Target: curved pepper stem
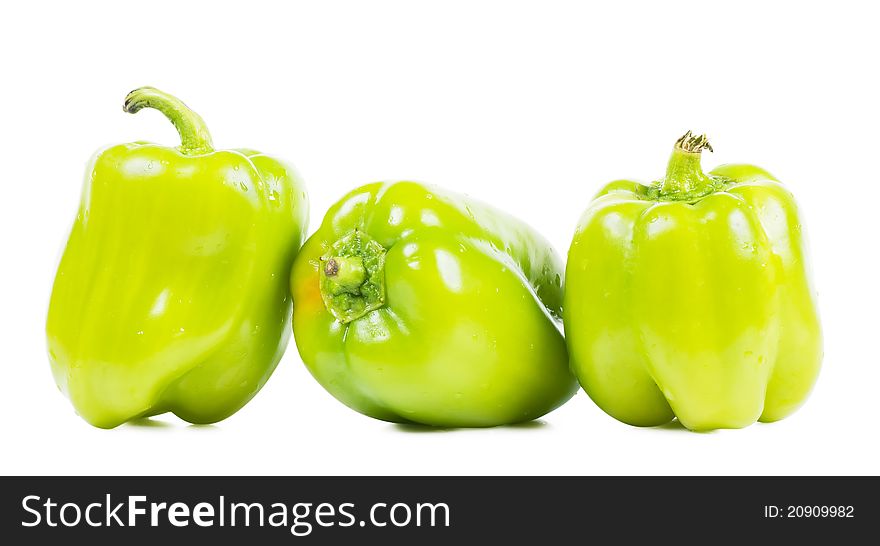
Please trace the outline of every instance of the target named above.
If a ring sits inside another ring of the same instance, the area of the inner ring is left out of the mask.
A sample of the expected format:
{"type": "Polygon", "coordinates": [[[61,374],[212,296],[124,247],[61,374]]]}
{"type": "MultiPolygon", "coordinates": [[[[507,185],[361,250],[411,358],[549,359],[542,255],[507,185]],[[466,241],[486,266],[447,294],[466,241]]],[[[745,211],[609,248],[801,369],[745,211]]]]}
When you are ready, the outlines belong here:
{"type": "Polygon", "coordinates": [[[199,115],[187,107],[182,101],[171,95],[152,87],[142,87],[130,92],[126,97],[123,107],[124,112],[134,114],[144,108],[153,108],[161,112],[172,122],[179,134],[181,139],[180,151],[185,155],[196,155],[209,153],[213,151],[213,146],[210,134],[204,121],[199,115]]]}
{"type": "Polygon", "coordinates": [[[689,200],[699,198],[715,191],[718,186],[718,181],[703,172],[701,166],[701,152],[705,150],[714,151],[705,135],[694,135],[690,130],[676,141],[672,154],[669,161],[665,178],[658,183],[657,192],[661,199],[670,200],[689,200]]]}

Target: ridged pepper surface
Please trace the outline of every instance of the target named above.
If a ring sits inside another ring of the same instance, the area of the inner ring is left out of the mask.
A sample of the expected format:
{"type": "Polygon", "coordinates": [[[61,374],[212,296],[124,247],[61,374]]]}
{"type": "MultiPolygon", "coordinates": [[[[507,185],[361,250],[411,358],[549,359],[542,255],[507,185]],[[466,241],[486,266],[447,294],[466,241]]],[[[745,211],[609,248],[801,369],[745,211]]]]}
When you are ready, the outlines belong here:
{"type": "Polygon", "coordinates": [[[470,198],[412,182],[375,183],[358,188],[331,207],[318,231],[309,238],[296,260],[291,278],[294,301],[294,332],[301,357],[317,381],[342,403],[368,416],[389,421],[451,427],[480,427],[514,423],[538,418],[568,400],[578,386],[568,367],[568,357],[559,324],[562,298],[562,263],[547,241],[523,222],[470,198]]]}
{"type": "Polygon", "coordinates": [[[809,271],[801,219],[791,192],[763,169],[750,165],[723,165],[705,175],[700,166],[701,151],[710,147],[705,138],[687,134],[676,143],[665,178],[651,185],[625,180],[611,182],[601,191],[580,219],[568,256],[564,310],[565,332],[574,370],[586,392],[604,411],[623,422],[643,426],[660,425],[676,418],[689,429],[741,428],[758,420],[768,422],[785,418],[802,404],[815,382],[822,357],[822,338],[809,271]]]}
{"type": "Polygon", "coordinates": [[[236,412],[258,392],[273,371],[288,342],[291,302],[287,280],[293,259],[302,242],[307,221],[308,204],[303,184],[291,166],[253,150],[214,150],[204,121],[177,99],[150,87],[129,93],[124,108],[129,113],[153,107],[168,117],[180,133],[181,145],[173,148],[144,142],[114,145],[96,154],[88,167],[81,203],[55,278],[47,321],[48,350],[55,381],[82,417],[95,426],[109,428],[130,420],[170,411],[193,423],[214,423],[236,412]]]}

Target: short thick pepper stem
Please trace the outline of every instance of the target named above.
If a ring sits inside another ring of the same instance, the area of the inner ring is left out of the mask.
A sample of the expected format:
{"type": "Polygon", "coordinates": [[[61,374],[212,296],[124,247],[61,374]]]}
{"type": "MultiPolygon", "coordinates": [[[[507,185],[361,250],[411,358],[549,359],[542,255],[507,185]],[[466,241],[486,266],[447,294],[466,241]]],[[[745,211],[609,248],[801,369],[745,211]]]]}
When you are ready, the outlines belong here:
{"type": "Polygon", "coordinates": [[[357,319],[374,310],[381,308],[385,303],[385,284],[384,265],[386,249],[363,231],[356,229],[350,233],[333,243],[326,255],[321,258],[319,289],[326,308],[336,319],[345,324],[357,319]]]}
{"type": "Polygon", "coordinates": [[[125,112],[134,114],[144,108],[154,108],[166,116],[173,124],[180,135],[181,143],[179,150],[185,155],[196,155],[209,153],[213,151],[213,146],[210,134],[204,121],[199,115],[190,109],[181,101],[175,97],[152,87],[142,87],[130,92],[126,97],[123,107],[125,112]]]}
{"type": "Polygon", "coordinates": [[[330,283],[339,289],[346,290],[358,290],[368,276],[361,258],[355,257],[344,257],[338,256],[327,259],[324,263],[324,273],[330,283]]]}
{"type": "Polygon", "coordinates": [[[659,185],[659,195],[665,199],[676,200],[684,200],[700,197],[712,192],[716,186],[716,182],[702,171],[701,164],[701,151],[706,150],[713,151],[705,135],[696,136],[689,131],[678,140],[675,145],[667,167],[666,175],[659,185]]]}

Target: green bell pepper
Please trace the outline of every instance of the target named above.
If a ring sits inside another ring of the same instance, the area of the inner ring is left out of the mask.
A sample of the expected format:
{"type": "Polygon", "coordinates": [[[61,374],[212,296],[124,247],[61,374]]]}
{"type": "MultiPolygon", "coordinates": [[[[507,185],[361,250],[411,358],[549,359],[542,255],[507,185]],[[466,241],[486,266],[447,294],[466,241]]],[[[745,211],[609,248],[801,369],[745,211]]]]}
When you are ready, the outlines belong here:
{"type": "Polygon", "coordinates": [[[217,422],[236,412],[260,390],[280,359],[288,341],[291,304],[287,280],[294,257],[302,242],[309,209],[302,181],[290,165],[252,150],[215,151],[203,120],[174,97],[147,86],[127,95],[123,110],[133,114],[144,108],[155,108],[168,117],[180,134],[181,146],[172,148],[141,142],[113,146],[95,154],[88,168],[81,204],[56,275],[47,320],[48,351],[55,381],[84,419],[97,427],[110,428],[130,420],[171,411],[192,424],[217,422]]]}
{"type": "Polygon", "coordinates": [[[545,239],[522,222],[469,198],[412,182],[373,183],[356,189],[331,207],[318,231],[308,239],[294,262],[291,281],[294,304],[293,328],[300,355],[311,373],[324,388],[349,407],[368,416],[387,421],[450,427],[485,427],[537,419],[570,399],[578,385],[568,368],[568,356],[559,327],[563,270],[560,260],[545,239]]]}
{"type": "Polygon", "coordinates": [[[665,178],[649,186],[625,180],[608,183],[581,217],[568,256],[564,310],[565,331],[573,369],[586,392],[605,412],[626,423],[641,426],[660,425],[676,418],[691,430],[744,427],[758,420],[768,422],[785,418],[801,405],[816,381],[822,356],[822,342],[813,289],[810,282],[802,226],[792,194],[765,170],[751,165],[725,165],[705,175],[700,166],[701,150],[711,149],[705,138],[688,133],[675,144],[665,178]]]}

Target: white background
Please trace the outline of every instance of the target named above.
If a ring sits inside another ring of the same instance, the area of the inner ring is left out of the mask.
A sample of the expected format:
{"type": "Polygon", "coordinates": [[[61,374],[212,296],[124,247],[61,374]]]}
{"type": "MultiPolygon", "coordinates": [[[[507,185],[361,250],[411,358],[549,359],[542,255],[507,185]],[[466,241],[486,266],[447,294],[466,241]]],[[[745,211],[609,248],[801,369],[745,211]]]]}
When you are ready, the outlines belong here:
{"type": "Polygon", "coordinates": [[[190,2],[18,2],[5,6],[0,27],[0,149],[2,153],[2,214],[0,428],[0,474],[879,474],[880,368],[878,360],[878,169],[878,14],[869,2],[571,2],[190,2]],[[238,414],[212,427],[191,427],[171,416],[106,432],[87,425],[54,386],[45,354],[44,323],[54,271],[77,206],[85,163],[97,148],[112,143],[144,139],[176,145],[173,127],[154,110],[130,116],[120,110],[127,91],[150,84],[178,95],[206,119],[217,147],[251,147],[285,157],[298,166],[310,189],[313,230],[329,205],[353,187],[376,180],[410,178],[465,192],[518,215],[546,234],[561,253],[566,251],[578,217],[602,183],[622,176],[650,180],[661,177],[674,140],[687,129],[707,132],[717,152],[703,157],[706,168],[725,162],[753,162],[770,170],[797,194],[808,226],[826,341],[824,368],[810,400],[785,422],[698,435],[679,428],[637,429],[608,418],[581,392],[569,404],[531,425],[483,430],[430,431],[373,421],[341,406],[310,377],[292,345],[265,389],[238,414]]]}

